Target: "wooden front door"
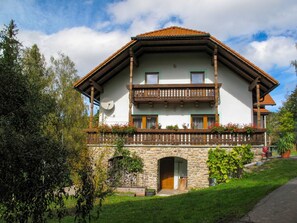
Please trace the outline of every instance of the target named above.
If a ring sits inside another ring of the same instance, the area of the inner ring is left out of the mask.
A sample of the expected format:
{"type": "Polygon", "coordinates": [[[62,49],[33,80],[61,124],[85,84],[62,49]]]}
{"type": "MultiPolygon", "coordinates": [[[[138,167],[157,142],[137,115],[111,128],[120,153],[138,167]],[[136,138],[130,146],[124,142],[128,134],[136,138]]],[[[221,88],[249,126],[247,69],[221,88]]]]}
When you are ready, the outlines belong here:
{"type": "Polygon", "coordinates": [[[160,173],[161,189],[173,189],[174,187],[174,158],[172,157],[167,157],[169,158],[164,158],[160,160],[160,173]]]}

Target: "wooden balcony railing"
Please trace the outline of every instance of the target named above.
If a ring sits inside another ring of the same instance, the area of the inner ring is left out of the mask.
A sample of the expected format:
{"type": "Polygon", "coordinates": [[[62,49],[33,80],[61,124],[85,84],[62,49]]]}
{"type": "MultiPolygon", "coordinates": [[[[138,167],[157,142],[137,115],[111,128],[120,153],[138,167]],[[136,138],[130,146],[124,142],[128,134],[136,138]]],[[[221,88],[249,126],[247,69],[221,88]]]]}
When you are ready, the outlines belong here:
{"type": "MultiPolygon", "coordinates": [[[[136,133],[130,134],[125,134],[121,135],[125,140],[125,144],[130,145],[177,145],[181,146],[188,145],[208,145],[212,146],[221,145],[241,145],[243,144],[260,145],[264,144],[264,135],[265,129],[257,129],[253,134],[248,134],[242,130],[238,130],[233,133],[226,132],[218,134],[219,133],[213,133],[208,129],[203,130],[185,129],[174,130],[158,129],[138,129],[136,133]]],[[[111,132],[99,133],[94,130],[92,131],[88,131],[87,143],[90,144],[109,145],[113,145],[116,139],[119,135],[111,132]]]]}
{"type": "MultiPolygon", "coordinates": [[[[133,85],[133,104],[141,103],[154,102],[156,103],[161,102],[166,102],[170,103],[175,102],[214,102],[215,98],[215,84],[154,84],[156,85],[148,84],[143,85],[133,85]]],[[[219,88],[221,85],[219,83],[219,88]]]]}

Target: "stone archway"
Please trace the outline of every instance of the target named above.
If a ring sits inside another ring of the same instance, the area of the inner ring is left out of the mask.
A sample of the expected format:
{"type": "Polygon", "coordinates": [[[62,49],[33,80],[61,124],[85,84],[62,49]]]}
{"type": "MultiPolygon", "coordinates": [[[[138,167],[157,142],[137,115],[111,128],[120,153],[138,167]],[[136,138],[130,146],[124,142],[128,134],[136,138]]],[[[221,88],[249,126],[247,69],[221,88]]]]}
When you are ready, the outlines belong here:
{"type": "Polygon", "coordinates": [[[188,162],[187,160],[180,157],[165,157],[159,160],[158,161],[158,177],[159,181],[158,179],[159,190],[164,189],[174,189],[185,190],[187,187],[187,175],[188,177],[187,168],[188,162]]]}

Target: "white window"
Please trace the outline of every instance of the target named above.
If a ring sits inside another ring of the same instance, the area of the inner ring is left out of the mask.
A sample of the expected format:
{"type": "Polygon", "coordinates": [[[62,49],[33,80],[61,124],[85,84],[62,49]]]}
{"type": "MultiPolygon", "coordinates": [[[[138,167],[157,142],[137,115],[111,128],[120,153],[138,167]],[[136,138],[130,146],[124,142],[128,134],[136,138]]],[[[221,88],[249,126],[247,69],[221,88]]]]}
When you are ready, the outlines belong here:
{"type": "Polygon", "coordinates": [[[194,84],[199,84],[204,83],[204,72],[191,72],[191,83],[194,84]]]}
{"type": "Polygon", "coordinates": [[[155,72],[153,73],[146,73],[146,84],[158,84],[159,80],[159,73],[155,72]]]}

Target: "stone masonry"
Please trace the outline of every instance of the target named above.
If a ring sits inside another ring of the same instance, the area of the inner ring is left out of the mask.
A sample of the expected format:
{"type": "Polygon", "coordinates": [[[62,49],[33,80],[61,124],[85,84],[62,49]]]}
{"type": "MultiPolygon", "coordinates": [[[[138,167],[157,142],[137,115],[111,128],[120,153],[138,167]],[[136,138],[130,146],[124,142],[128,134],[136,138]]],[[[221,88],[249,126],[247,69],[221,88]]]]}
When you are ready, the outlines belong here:
{"type": "MultiPolygon", "coordinates": [[[[138,175],[137,182],[139,186],[149,188],[156,189],[156,190],[160,189],[159,168],[159,163],[162,158],[169,157],[179,157],[187,160],[187,174],[188,180],[187,185],[187,189],[196,188],[204,188],[209,186],[208,174],[208,170],[206,162],[208,158],[208,150],[211,148],[203,147],[181,147],[159,146],[126,146],[125,148],[129,149],[132,152],[134,152],[143,159],[144,165],[144,172],[138,175]]],[[[107,166],[109,159],[113,158],[114,151],[114,147],[96,147],[92,146],[93,151],[98,155],[104,153],[104,156],[102,160],[103,164],[107,166]]],[[[261,149],[257,148],[254,148],[255,158],[257,161],[260,157],[261,149]]]]}

